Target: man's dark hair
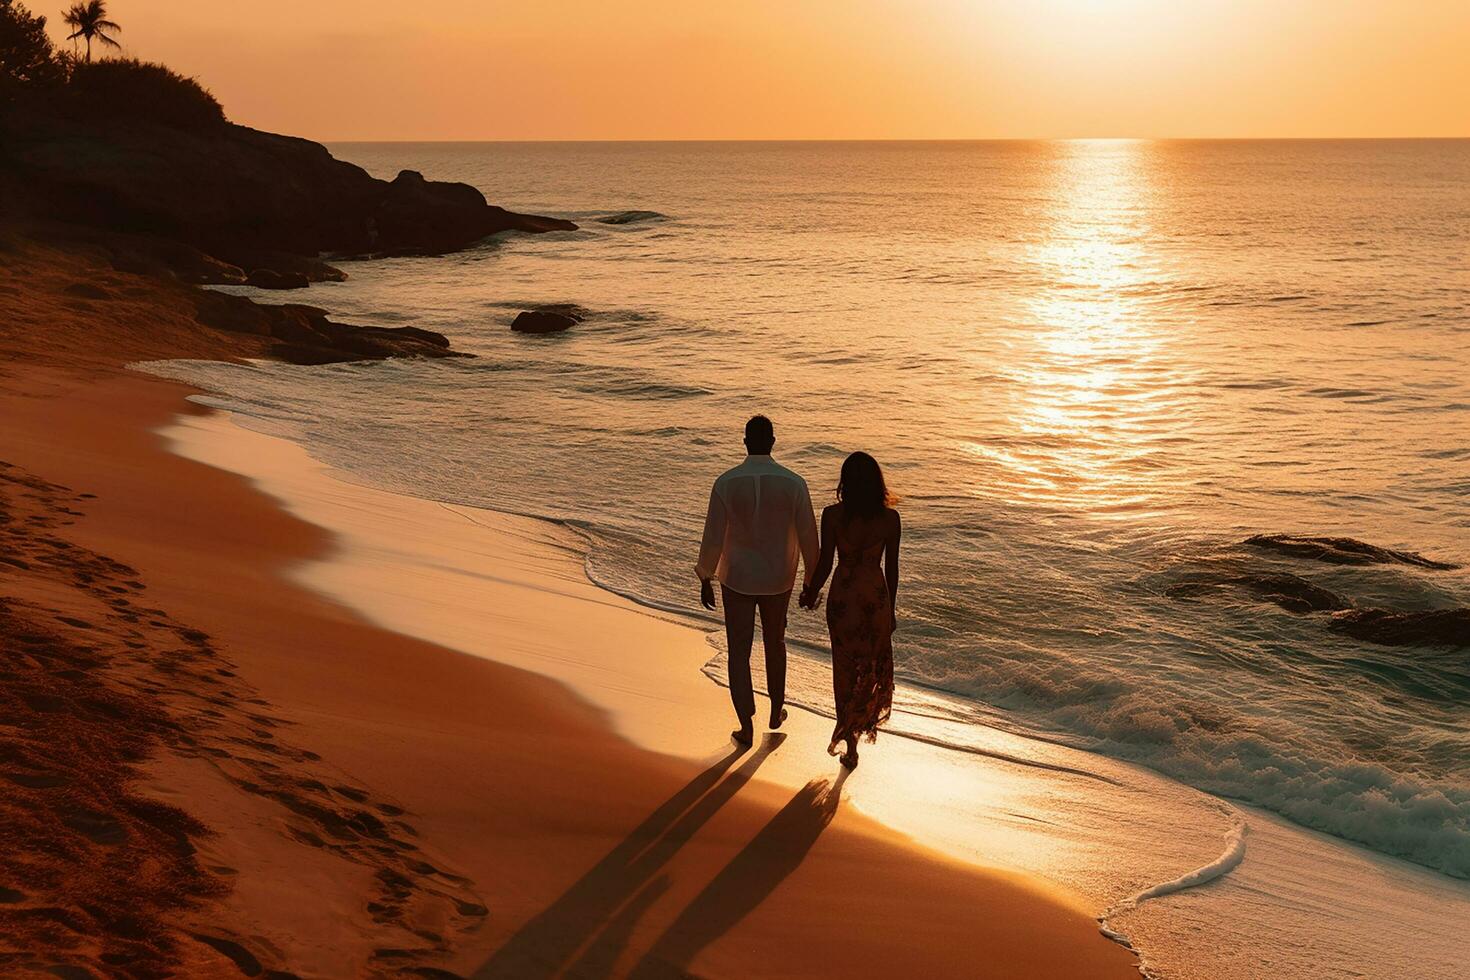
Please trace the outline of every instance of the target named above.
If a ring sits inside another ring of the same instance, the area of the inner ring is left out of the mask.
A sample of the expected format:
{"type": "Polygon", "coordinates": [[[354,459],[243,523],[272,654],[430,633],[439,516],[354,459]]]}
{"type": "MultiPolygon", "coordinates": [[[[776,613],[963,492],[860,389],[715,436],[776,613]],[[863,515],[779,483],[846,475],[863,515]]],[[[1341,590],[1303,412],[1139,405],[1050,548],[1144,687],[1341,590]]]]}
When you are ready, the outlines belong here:
{"type": "Polygon", "coordinates": [[[775,441],[773,426],[770,420],[764,415],[756,415],[746,423],[744,440],[747,450],[754,455],[765,455],[770,453],[775,441]]]}

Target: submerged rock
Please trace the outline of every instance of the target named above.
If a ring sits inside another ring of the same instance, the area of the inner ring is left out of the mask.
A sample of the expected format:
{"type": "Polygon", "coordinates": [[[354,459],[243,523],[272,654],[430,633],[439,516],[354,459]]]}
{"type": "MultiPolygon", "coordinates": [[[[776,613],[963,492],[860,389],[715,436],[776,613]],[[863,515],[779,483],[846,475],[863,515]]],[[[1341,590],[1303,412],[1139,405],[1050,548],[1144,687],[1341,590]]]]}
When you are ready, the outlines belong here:
{"type": "Polygon", "coordinates": [[[298,272],[279,272],[269,269],[256,269],[250,272],[246,280],[247,285],[263,289],[284,290],[306,288],[310,285],[310,281],[305,274],[298,272]]]}
{"type": "Polygon", "coordinates": [[[1458,609],[1403,612],[1381,609],[1352,609],[1335,614],[1329,622],[1329,629],[1355,638],[1385,645],[1470,647],[1470,609],[1458,609]]]}
{"type": "Polygon", "coordinates": [[[1356,539],[1341,537],[1322,537],[1273,534],[1252,536],[1244,541],[1245,545],[1272,551],[1289,556],[1335,564],[1349,564],[1353,565],[1398,563],[1439,570],[1456,569],[1457,565],[1433,560],[1413,552],[1398,551],[1377,546],[1356,539]]]}
{"type": "Polygon", "coordinates": [[[1165,592],[1170,598],[1189,599],[1211,594],[1224,589],[1237,589],[1248,593],[1258,599],[1270,602],[1295,613],[1323,612],[1352,609],[1351,602],[1298,576],[1287,574],[1259,574],[1219,575],[1204,573],[1169,587],[1165,592]]]}
{"type": "Polygon", "coordinates": [[[631,210],[608,215],[595,219],[599,223],[611,225],[621,225],[662,219],[667,216],[655,211],[639,210],[631,210]]]}

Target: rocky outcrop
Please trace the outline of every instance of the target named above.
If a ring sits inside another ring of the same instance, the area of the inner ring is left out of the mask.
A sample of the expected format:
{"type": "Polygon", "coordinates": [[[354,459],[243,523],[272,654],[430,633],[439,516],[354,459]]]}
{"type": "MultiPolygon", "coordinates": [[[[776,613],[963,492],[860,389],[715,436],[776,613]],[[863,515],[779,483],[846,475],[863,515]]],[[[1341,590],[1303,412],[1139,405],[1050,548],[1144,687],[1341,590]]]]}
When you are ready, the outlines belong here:
{"type": "Polygon", "coordinates": [[[370,255],[447,252],[508,230],[536,233],[577,227],[565,220],[513,213],[487,204],[480,192],[468,185],[429,181],[409,171],[390,183],[373,177],[359,167],[334,158],[321,144],[228,124],[195,130],[144,123],[79,122],[61,117],[15,111],[0,120],[0,194],[9,209],[24,209],[26,216],[181,242],[234,267],[306,272],[259,258],[262,250],[314,259],[321,254],[370,255]]]}
{"type": "MultiPolygon", "coordinates": [[[[321,144],[223,123],[194,127],[90,116],[84,120],[19,105],[0,108],[0,214],[24,224],[36,237],[100,254],[115,270],[196,285],[246,284],[265,289],[300,289],[312,282],[346,279],[344,271],[323,261],[322,255],[367,256],[452,252],[504,231],[536,233],[577,228],[571,221],[511,212],[488,204],[479,190],[464,184],[431,181],[409,170],[388,183],[333,157],[321,144]]],[[[413,328],[337,324],[318,308],[293,304],[267,305],[216,292],[192,293],[198,321],[218,329],[270,338],[274,354],[292,362],[316,364],[403,356],[458,357],[442,335],[413,328]]],[[[66,293],[80,304],[99,298],[99,290],[81,284],[66,293]]]]}
{"type": "Polygon", "coordinates": [[[562,332],[579,323],[585,318],[586,311],[572,304],[553,304],[522,312],[517,315],[511,325],[513,331],[538,334],[562,332]]]}
{"type": "Polygon", "coordinates": [[[1445,570],[1457,568],[1454,564],[1437,561],[1413,552],[1398,551],[1377,546],[1356,539],[1341,537],[1320,537],[1273,534],[1252,536],[1244,541],[1245,545],[1275,552],[1292,557],[1338,564],[1356,565],[1397,563],[1432,569],[1445,570]]]}
{"type": "Polygon", "coordinates": [[[428,181],[418,172],[404,170],[389,184],[372,213],[373,240],[377,251],[428,253],[446,252],[462,248],[497,232],[511,230],[536,233],[577,228],[574,223],[560,219],[517,214],[489,205],[479,191],[467,184],[428,181]]]}
{"type": "Polygon", "coordinates": [[[1352,609],[1335,614],[1329,622],[1329,629],[1355,638],[1384,645],[1411,646],[1470,647],[1470,609],[1456,609],[1403,612],[1381,609],[1352,609]]]}
{"type": "Polygon", "coordinates": [[[450,350],[449,340],[441,334],[412,327],[379,327],[342,324],[331,321],[325,310],[301,304],[274,305],[255,303],[243,297],[210,291],[199,291],[194,298],[198,320],[205,325],[226,331],[268,337],[278,341],[270,351],[287,362],[301,364],[323,364],[408,356],[431,357],[459,357],[472,356],[450,350]]]}

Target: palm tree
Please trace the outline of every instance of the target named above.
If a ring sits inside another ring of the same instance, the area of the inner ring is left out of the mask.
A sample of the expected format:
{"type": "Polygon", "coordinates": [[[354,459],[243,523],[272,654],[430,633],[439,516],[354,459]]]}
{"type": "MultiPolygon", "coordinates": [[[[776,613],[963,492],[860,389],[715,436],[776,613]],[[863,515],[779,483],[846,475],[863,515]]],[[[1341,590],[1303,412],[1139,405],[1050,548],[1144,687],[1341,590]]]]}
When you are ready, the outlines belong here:
{"type": "Polygon", "coordinates": [[[121,45],[113,38],[108,35],[107,31],[121,31],[120,25],[107,19],[106,0],[90,0],[90,2],[73,4],[63,15],[64,24],[75,29],[67,38],[73,41],[80,36],[86,43],[86,60],[90,63],[92,43],[94,38],[103,44],[120,49],[121,45]]]}

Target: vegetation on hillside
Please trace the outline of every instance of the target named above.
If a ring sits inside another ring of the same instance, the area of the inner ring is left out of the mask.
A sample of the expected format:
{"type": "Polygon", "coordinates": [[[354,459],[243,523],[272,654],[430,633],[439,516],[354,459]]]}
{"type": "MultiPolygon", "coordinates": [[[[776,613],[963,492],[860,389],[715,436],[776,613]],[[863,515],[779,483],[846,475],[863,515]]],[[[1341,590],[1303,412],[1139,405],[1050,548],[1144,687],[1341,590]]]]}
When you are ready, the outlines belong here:
{"type": "Polygon", "coordinates": [[[10,0],[0,0],[0,104],[13,100],[25,90],[53,86],[66,77],[61,62],[56,56],[46,32],[45,16],[32,15],[25,6],[10,0]]]}
{"type": "Polygon", "coordinates": [[[178,74],[161,64],[132,59],[105,59],[94,62],[78,62],[72,65],[67,79],[66,100],[71,111],[102,118],[139,118],[180,127],[200,127],[224,122],[224,114],[218,101],[196,81],[178,74]]]}
{"type": "Polygon", "coordinates": [[[70,38],[84,38],[88,44],[86,59],[56,50],[46,33],[46,18],[35,14],[17,0],[0,0],[0,106],[22,106],[46,113],[95,122],[115,121],[152,122],[182,128],[203,128],[224,123],[225,117],[218,100],[195,80],[179,74],[161,64],[126,58],[91,59],[91,40],[119,48],[110,33],[121,29],[107,18],[106,5],[100,0],[74,5],[63,15],[67,25],[75,28],[70,38]]]}

